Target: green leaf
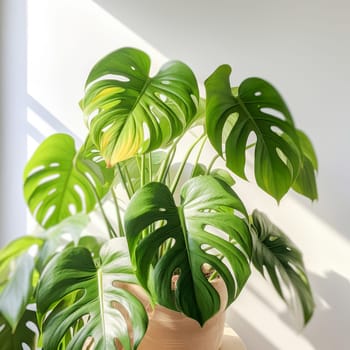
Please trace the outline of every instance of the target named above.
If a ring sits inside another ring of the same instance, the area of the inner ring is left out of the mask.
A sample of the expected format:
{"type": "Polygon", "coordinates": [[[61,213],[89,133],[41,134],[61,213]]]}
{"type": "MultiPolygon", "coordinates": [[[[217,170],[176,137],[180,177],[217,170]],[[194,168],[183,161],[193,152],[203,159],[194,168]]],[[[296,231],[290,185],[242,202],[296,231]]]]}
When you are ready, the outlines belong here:
{"type": "Polygon", "coordinates": [[[53,258],[44,271],[37,290],[37,305],[43,331],[43,349],[58,349],[61,342],[70,331],[70,327],[83,318],[87,321],[72,337],[66,349],[81,349],[88,337],[93,337],[95,350],[116,349],[116,339],[120,342],[125,350],[136,349],[147,327],[147,315],[140,301],[124,289],[117,286],[117,282],[127,283],[136,281],[124,247],[120,245],[121,239],[114,239],[109,241],[101,248],[99,259],[92,257],[90,252],[86,248],[78,247],[67,249],[53,258]],[[71,303],[63,307],[59,303],[64,301],[69,294],[80,292],[80,298],[73,298],[71,303]],[[133,333],[133,345],[129,338],[127,320],[131,322],[133,333]]]}
{"type": "Polygon", "coordinates": [[[313,313],[315,306],[309,282],[305,270],[301,252],[286,235],[267,218],[266,215],[255,210],[252,216],[253,223],[252,229],[254,239],[253,263],[263,276],[267,272],[277,292],[297,316],[301,308],[303,318],[303,323],[306,324],[310,319],[313,313]]]}
{"type": "Polygon", "coordinates": [[[264,80],[257,78],[245,79],[238,89],[232,92],[229,79],[231,68],[227,65],[222,65],[205,82],[207,94],[207,116],[206,123],[208,136],[213,146],[222,157],[225,153],[227,167],[239,176],[245,179],[246,151],[251,133],[256,137],[254,170],[256,181],[261,188],[279,201],[291,187],[301,168],[301,158],[299,141],[293,121],[285,102],[274,87],[264,80]]]}
{"type": "Polygon", "coordinates": [[[172,61],[164,65],[155,77],[150,77],[150,58],[142,51],[131,48],[123,48],[109,54],[98,62],[92,69],[87,79],[85,96],[81,103],[84,112],[87,117],[87,122],[95,144],[97,145],[106,161],[108,167],[112,166],[121,161],[166,145],[183,132],[195,118],[199,96],[198,87],[195,77],[189,67],[178,61],[172,61]]]}
{"type": "Polygon", "coordinates": [[[78,214],[71,217],[68,217],[58,224],[44,231],[43,235],[46,239],[44,243],[39,252],[38,257],[36,262],[36,266],[39,271],[43,270],[47,263],[57,252],[62,250],[66,247],[74,245],[77,245],[83,231],[85,229],[89,222],[88,216],[84,214],[78,214]]]}
{"type": "Polygon", "coordinates": [[[30,249],[31,247],[36,246],[40,246],[43,244],[44,240],[41,238],[27,235],[19,238],[12,241],[6,246],[0,250],[0,284],[8,278],[6,271],[10,271],[7,268],[9,263],[14,259],[30,249]]]}
{"type": "Polygon", "coordinates": [[[235,181],[229,172],[223,169],[214,169],[209,173],[213,176],[225,182],[231,187],[235,184],[235,181]]]}
{"type": "MultiPolygon", "coordinates": [[[[140,164],[141,160],[139,156],[135,156],[124,161],[120,162],[120,166],[121,172],[127,181],[127,184],[132,186],[132,193],[139,189],[141,185],[141,181],[140,164]]],[[[145,157],[144,164],[145,162],[144,176],[147,181],[148,182],[152,181],[156,176],[163,162],[166,157],[166,152],[159,150],[160,151],[149,152],[145,157]]],[[[122,181],[120,172],[117,173],[116,179],[116,183],[120,183],[122,181]]]]}
{"type": "Polygon", "coordinates": [[[316,155],[311,142],[305,133],[298,129],[298,134],[302,151],[303,157],[302,166],[300,171],[293,185],[293,189],[297,192],[307,197],[312,200],[316,200],[318,197],[317,187],[316,180],[316,174],[315,174],[318,169],[318,164],[316,155]]]}
{"type": "Polygon", "coordinates": [[[33,286],[32,284],[34,268],[34,258],[28,254],[24,254],[16,259],[16,264],[12,274],[9,280],[1,292],[0,297],[0,313],[7,321],[12,330],[14,331],[22,317],[27,305],[28,305],[33,295],[33,286]]]}
{"type": "Polygon", "coordinates": [[[36,315],[35,311],[30,310],[26,309],[23,314],[14,332],[1,314],[0,315],[0,342],[2,350],[20,350],[24,348],[22,344],[26,344],[30,350],[36,350],[37,339],[37,333],[38,331],[37,326],[36,315]]]}
{"type": "Polygon", "coordinates": [[[151,294],[154,301],[169,308],[178,310],[195,319],[202,325],[217,312],[220,306],[220,300],[216,291],[202,271],[202,267],[206,263],[216,270],[226,284],[229,298],[227,306],[236,298],[243,287],[250,273],[249,258],[251,251],[251,237],[244,220],[241,216],[246,214],[245,208],[238,197],[227,184],[211,176],[198,176],[188,181],[182,189],[180,206],[176,206],[170,190],[163,183],[151,183],[145,186],[134,195],[125,213],[125,224],[130,253],[140,283],[151,294]],[[172,288],[172,278],[175,273],[179,273],[178,281],[174,299],[172,288]],[[170,244],[159,260],[155,261],[159,250],[170,244]],[[230,270],[222,260],[223,256],[232,270],[230,270]],[[146,228],[150,232],[145,235],[146,228]]]}
{"type": "Polygon", "coordinates": [[[24,193],[26,201],[31,212],[39,223],[46,228],[56,225],[64,219],[76,213],[87,213],[94,209],[96,202],[96,194],[100,199],[106,194],[107,190],[105,180],[98,166],[94,167],[86,164],[87,160],[81,158],[80,154],[76,152],[73,138],[68,135],[62,134],[56,134],[47,138],[37,149],[27,164],[24,171],[24,193]]]}
{"type": "MultiPolygon", "coordinates": [[[[89,133],[88,136],[83,146],[79,151],[79,158],[80,162],[90,169],[90,170],[99,180],[104,189],[103,193],[106,193],[109,189],[114,179],[114,169],[107,168],[106,164],[100,152],[93,142],[92,137],[89,133]]],[[[84,171],[84,168],[81,170],[84,171]]],[[[79,163],[76,164],[79,165],[79,163]]]]}

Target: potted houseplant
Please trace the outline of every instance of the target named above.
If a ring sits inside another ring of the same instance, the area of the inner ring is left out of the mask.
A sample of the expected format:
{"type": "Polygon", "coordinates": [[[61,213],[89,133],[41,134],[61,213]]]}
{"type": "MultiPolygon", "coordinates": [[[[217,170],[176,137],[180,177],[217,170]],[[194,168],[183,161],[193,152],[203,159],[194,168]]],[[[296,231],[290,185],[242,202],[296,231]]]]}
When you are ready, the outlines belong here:
{"type": "Polygon", "coordinates": [[[298,306],[305,325],[312,316],[314,304],[301,253],[291,240],[262,213],[256,210],[249,214],[238,194],[234,190],[235,176],[246,179],[246,150],[253,150],[254,171],[249,177],[254,179],[259,187],[278,201],[291,189],[313,200],[317,198],[315,176],[317,161],[312,145],[307,136],[295,127],[292,117],[283,99],[273,86],[260,78],[248,78],[237,88],[230,87],[230,66],[222,65],[205,81],[206,97],[200,97],[196,79],[190,68],[182,62],[172,61],[163,66],[155,76],[150,77],[150,59],[144,52],[133,48],[121,48],[101,59],[92,69],[86,81],[85,93],[80,103],[88,130],[84,144],[77,151],[73,138],[65,134],[53,134],[41,144],[28,162],[24,171],[24,195],[29,209],[42,229],[37,233],[16,239],[1,250],[0,339],[3,349],[20,349],[24,343],[31,349],[42,347],[46,350],[91,348],[102,349],[137,349],[147,328],[150,311],[158,305],[168,310],[179,312],[202,326],[233,302],[244,287],[253,266],[270,279],[277,292],[290,307],[298,306]],[[217,280],[224,286],[225,302],[214,285],[217,280]],[[97,229],[90,224],[101,220],[106,227],[97,229]],[[133,284],[140,286],[142,297],[130,288],[133,284]],[[210,160],[203,163],[203,152],[210,160]]]}

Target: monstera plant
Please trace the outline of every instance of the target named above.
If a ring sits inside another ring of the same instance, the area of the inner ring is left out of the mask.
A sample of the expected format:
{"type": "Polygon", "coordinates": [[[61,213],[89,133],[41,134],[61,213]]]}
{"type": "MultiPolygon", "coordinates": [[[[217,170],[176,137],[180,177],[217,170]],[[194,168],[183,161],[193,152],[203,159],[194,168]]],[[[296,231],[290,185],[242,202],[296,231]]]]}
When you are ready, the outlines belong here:
{"type": "Polygon", "coordinates": [[[101,59],[89,73],[80,105],[88,130],[85,142],[77,148],[71,135],[54,134],[42,142],[28,162],[24,171],[24,196],[30,211],[41,228],[36,233],[16,239],[0,251],[0,343],[3,350],[28,348],[59,349],[80,349],[90,343],[97,349],[136,349],[146,331],[148,319],[143,305],[124,285],[137,283],[148,295],[151,305],[159,304],[182,313],[204,325],[220,308],[220,298],[211,282],[217,275],[224,281],[228,294],[227,307],[238,297],[254,267],[270,280],[281,298],[291,307],[300,310],[305,325],[313,315],[314,303],[301,252],[286,235],[258,210],[249,213],[235,190],[237,178],[254,182],[278,202],[292,189],[314,201],[317,197],[315,177],[317,162],[311,142],[305,134],[296,127],[286,104],[276,89],[262,78],[249,78],[233,89],[230,83],[231,68],[227,65],[219,66],[205,82],[205,96],[200,96],[196,78],[188,66],[178,61],[167,62],[154,77],[150,75],[150,57],[142,51],[132,48],[121,48],[101,59]],[[175,291],[172,282],[175,274],[177,278],[175,291]],[[247,159],[253,164],[251,171],[247,159]]]}

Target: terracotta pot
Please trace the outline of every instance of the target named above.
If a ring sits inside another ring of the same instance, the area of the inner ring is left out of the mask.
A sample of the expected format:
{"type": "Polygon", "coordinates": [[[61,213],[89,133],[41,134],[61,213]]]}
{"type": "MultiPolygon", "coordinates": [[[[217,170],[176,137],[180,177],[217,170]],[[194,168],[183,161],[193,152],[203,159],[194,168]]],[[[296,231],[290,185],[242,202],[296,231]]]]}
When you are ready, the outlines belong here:
{"type": "Polygon", "coordinates": [[[171,310],[159,305],[155,306],[154,310],[151,309],[146,295],[143,290],[136,286],[128,290],[134,294],[142,301],[149,315],[149,325],[146,333],[137,350],[195,350],[199,349],[204,350],[218,350],[222,343],[225,320],[225,308],[227,301],[227,293],[225,285],[221,279],[218,279],[212,283],[220,295],[221,299],[221,310],[216,314],[201,327],[196,321],[187,317],[181,313],[171,310]]]}

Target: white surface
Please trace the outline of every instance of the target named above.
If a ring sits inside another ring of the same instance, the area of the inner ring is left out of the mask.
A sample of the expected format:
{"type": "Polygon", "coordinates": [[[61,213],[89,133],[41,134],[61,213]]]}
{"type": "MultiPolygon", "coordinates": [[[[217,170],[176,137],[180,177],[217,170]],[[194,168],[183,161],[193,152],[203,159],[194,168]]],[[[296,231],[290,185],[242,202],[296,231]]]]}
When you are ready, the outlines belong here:
{"type": "Polygon", "coordinates": [[[312,205],[295,194],[289,197],[279,208],[261,192],[243,183],[239,184],[239,191],[249,204],[249,208],[257,207],[264,211],[289,234],[303,250],[318,307],[315,316],[306,329],[299,331],[295,329],[286,309],[269,286],[258,276],[254,274],[248,286],[228,313],[228,321],[246,343],[248,350],[327,350],[331,348],[346,350],[350,340],[348,329],[350,322],[350,246],[347,219],[350,206],[349,172],[350,129],[347,103],[350,77],[350,4],[344,0],[277,1],[195,0],[162,1],[80,0],[30,1],[28,13],[28,95],[22,92],[27,72],[22,68],[24,40],[13,40],[15,34],[22,33],[26,27],[18,12],[23,14],[23,0],[2,0],[1,5],[2,47],[1,58],[1,95],[2,117],[1,134],[6,135],[8,154],[2,159],[1,184],[1,235],[21,234],[21,201],[20,197],[23,156],[22,137],[12,131],[14,127],[20,133],[23,129],[23,108],[27,110],[27,137],[29,154],[48,133],[72,129],[78,139],[84,131],[80,112],[77,104],[82,94],[84,80],[88,71],[99,57],[120,46],[136,46],[149,52],[158,63],[165,57],[181,59],[190,65],[203,81],[221,62],[233,65],[233,84],[237,84],[246,76],[257,75],[267,79],[276,85],[288,102],[297,124],[309,134],[319,155],[320,167],[319,181],[320,201],[312,205]],[[9,177],[14,187],[9,186],[9,177]]]}

